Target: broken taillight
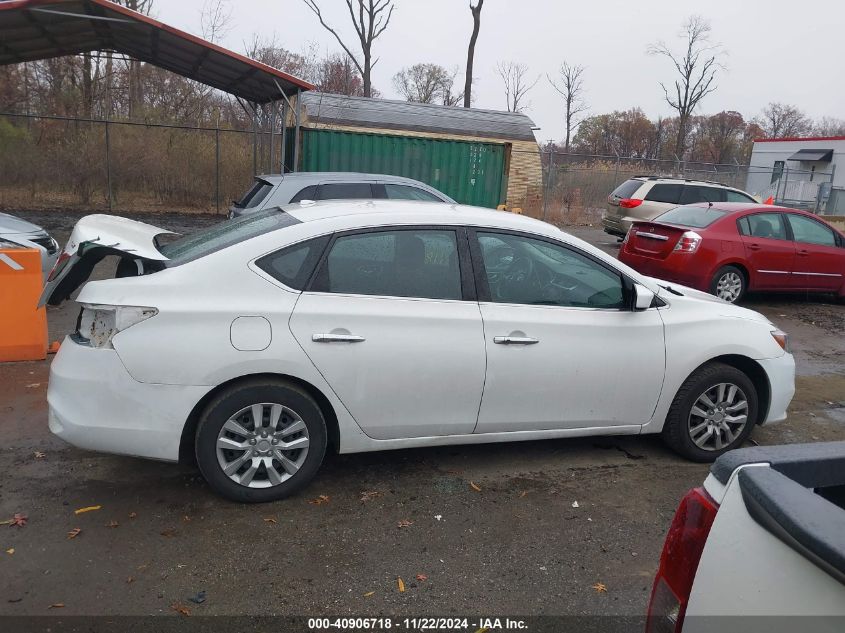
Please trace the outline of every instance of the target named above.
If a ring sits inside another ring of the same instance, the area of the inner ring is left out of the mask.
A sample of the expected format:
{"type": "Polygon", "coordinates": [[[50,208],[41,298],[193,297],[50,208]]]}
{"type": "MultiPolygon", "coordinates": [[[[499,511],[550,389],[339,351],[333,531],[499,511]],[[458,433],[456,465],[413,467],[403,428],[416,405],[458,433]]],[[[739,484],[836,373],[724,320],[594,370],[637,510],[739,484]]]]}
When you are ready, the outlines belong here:
{"type": "Polygon", "coordinates": [[[149,307],[82,304],[82,311],[79,318],[78,335],[94,348],[112,348],[112,339],[120,332],[132,326],[158,314],[158,309],[149,307]]]}
{"type": "Polygon", "coordinates": [[[676,512],[665,541],[653,587],[647,615],[646,633],[680,633],[698,565],[709,533],[719,507],[703,488],[694,488],[682,499],[676,512]]]}

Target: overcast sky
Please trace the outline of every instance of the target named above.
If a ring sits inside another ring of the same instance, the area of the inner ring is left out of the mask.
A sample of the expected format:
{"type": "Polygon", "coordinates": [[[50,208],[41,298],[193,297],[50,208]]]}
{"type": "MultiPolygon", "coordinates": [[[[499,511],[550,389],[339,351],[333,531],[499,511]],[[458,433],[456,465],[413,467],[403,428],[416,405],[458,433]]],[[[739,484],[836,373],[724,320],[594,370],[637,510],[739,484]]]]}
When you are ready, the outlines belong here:
{"type": "MultiPolygon", "coordinates": [[[[541,129],[535,133],[540,141],[562,138],[561,101],[546,79],[546,73],[554,75],[562,60],[585,66],[586,99],[592,115],[639,106],[650,117],[671,114],[658,82],[673,79],[669,60],[646,55],[647,45],[659,39],[680,47],[679,28],[692,12],[701,14],[712,23],[713,39],[724,46],[726,71],[720,71],[717,91],[704,100],[699,112],[705,114],[730,109],[752,118],[771,100],[794,104],[813,117],[832,116],[845,119],[845,84],[842,80],[842,36],[845,23],[845,2],[830,0],[803,5],[792,0],[709,0],[705,3],[673,0],[585,0],[485,0],[475,60],[475,107],[506,110],[503,87],[494,67],[499,60],[513,60],[529,65],[533,77],[542,77],[530,94],[527,113],[541,129]]],[[[433,62],[449,67],[460,66],[458,82],[461,86],[472,20],[467,0],[395,0],[396,7],[388,30],[377,40],[373,52],[381,58],[373,70],[373,84],[386,98],[398,98],[391,81],[394,73],[417,62],[433,62]]],[[[229,0],[232,11],[231,30],[220,43],[241,53],[254,32],[265,38],[275,36],[278,44],[297,53],[315,41],[323,53],[340,49],[331,34],[325,31],[301,0],[229,0]]],[[[189,32],[201,34],[200,12],[206,0],[156,0],[153,16],[189,32]]],[[[354,44],[351,22],[343,0],[319,0],[328,21],[354,44]]]]}

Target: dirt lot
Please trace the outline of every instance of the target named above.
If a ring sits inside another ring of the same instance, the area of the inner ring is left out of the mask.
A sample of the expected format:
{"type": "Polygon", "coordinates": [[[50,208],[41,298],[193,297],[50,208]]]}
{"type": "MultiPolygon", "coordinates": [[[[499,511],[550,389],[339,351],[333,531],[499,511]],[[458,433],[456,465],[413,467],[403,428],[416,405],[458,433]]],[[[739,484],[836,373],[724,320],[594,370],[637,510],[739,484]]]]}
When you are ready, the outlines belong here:
{"type": "MultiPolygon", "coordinates": [[[[46,423],[47,362],[0,364],[0,520],[22,512],[29,517],[25,527],[0,527],[0,615],[125,615],[174,614],[183,606],[193,614],[399,615],[500,614],[642,614],[666,529],[681,494],[704,479],[708,467],[683,461],[650,437],[569,440],[415,450],[329,457],[316,481],[302,496],[263,506],[240,506],[216,498],[193,470],[179,466],[85,452],[66,445],[49,434],[46,423]],[[207,594],[201,605],[188,601],[202,590],[207,594]],[[79,514],[73,511],[90,506],[102,508],[79,514]],[[606,584],[607,592],[595,591],[595,583],[606,584]]],[[[845,307],[814,298],[793,296],[773,298],[750,297],[746,305],[762,312],[791,334],[799,373],[797,392],[788,422],[755,431],[754,440],[766,444],[845,439],[845,307]]],[[[145,221],[183,231],[217,220],[211,216],[144,216],[145,221]]],[[[51,337],[58,338],[73,327],[78,309],[70,303],[49,312],[51,337]]],[[[31,213],[24,216],[47,227],[64,243],[74,217],[31,213]]],[[[617,243],[594,228],[582,227],[572,231],[613,253],[617,243]]]]}

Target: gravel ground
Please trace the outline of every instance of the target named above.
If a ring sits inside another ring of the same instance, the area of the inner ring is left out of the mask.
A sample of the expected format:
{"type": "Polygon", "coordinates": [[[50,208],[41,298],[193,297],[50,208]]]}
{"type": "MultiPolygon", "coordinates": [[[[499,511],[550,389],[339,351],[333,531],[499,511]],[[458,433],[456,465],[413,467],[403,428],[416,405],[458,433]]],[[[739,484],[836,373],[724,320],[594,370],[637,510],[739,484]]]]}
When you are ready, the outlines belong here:
{"type": "MultiPolygon", "coordinates": [[[[0,520],[19,512],[28,515],[26,527],[0,527],[0,615],[130,615],[175,614],[184,606],[194,615],[443,615],[469,613],[536,615],[643,614],[665,532],[678,501],[687,489],[703,482],[708,467],[680,460],[653,437],[586,439],[438,448],[328,457],[320,474],[303,495],[263,506],[238,506],[215,497],[192,468],[80,451],[51,436],[45,422],[49,361],[0,364],[0,520]],[[188,599],[205,590],[207,600],[197,605],[188,599]],[[100,509],[76,515],[75,509],[100,505],[100,509]],[[606,585],[607,592],[595,591],[596,582],[606,585]]],[[[787,422],[755,431],[753,438],[762,445],[845,439],[845,306],[802,296],[750,297],[745,304],[764,313],[791,335],[799,372],[797,393],[787,422]]],[[[143,221],[186,232],[219,220],[212,215],[143,215],[143,221]]],[[[19,214],[46,227],[64,244],[77,216],[35,212],[19,214]]],[[[49,312],[51,339],[72,330],[78,309],[70,302],[49,312]]],[[[593,227],[576,227],[572,232],[613,253],[617,242],[593,227]]],[[[109,275],[106,265],[96,275],[109,275]]]]}

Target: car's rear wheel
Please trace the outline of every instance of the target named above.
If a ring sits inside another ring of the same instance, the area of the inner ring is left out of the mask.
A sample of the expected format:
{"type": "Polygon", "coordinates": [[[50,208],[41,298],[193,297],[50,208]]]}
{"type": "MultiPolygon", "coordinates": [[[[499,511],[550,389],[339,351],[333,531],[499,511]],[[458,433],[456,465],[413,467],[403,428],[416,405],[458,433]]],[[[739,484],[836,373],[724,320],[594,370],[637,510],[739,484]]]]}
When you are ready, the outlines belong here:
{"type": "Polygon", "coordinates": [[[672,404],[663,429],[663,438],[670,447],[686,458],[700,462],[710,462],[725,452],[741,446],[752,431],[758,415],[758,402],[757,391],[748,376],[734,367],[720,363],[711,363],[694,372],[681,386],[672,404]]]}
{"type": "Polygon", "coordinates": [[[246,380],[224,390],[208,404],[200,418],[196,439],[196,455],[200,470],[212,489],[230,500],[241,502],[266,502],[284,498],[300,490],[314,477],[324,457],[327,440],[325,420],[319,406],[309,394],[296,385],[282,380],[246,380]]]}
{"type": "Polygon", "coordinates": [[[747,282],[744,274],[740,269],[735,266],[725,266],[718,271],[711,282],[710,293],[730,303],[735,303],[743,297],[746,291],[747,282]]]}

